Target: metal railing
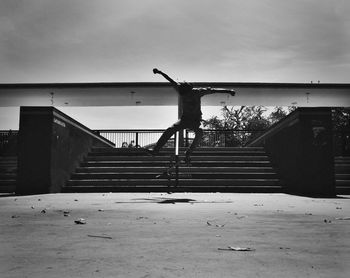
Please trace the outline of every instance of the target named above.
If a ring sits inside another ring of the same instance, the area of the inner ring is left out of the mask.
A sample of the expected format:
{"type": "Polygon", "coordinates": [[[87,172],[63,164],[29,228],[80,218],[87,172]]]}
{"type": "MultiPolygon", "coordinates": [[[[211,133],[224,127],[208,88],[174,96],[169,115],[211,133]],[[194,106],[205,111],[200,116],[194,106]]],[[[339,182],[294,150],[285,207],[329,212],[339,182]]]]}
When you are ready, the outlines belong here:
{"type": "Polygon", "coordinates": [[[110,141],[114,143],[116,148],[126,147],[146,147],[155,143],[156,143],[164,131],[165,130],[159,129],[152,129],[148,130],[137,129],[133,130],[95,130],[95,132],[104,137],[110,141]]]}
{"type": "MultiPolygon", "coordinates": [[[[261,130],[223,130],[205,129],[203,131],[203,135],[201,140],[199,144],[200,147],[244,147],[247,143],[260,135],[265,131],[261,130]]],[[[185,144],[188,145],[195,135],[194,132],[185,130],[185,144]]]]}
{"type": "MultiPolygon", "coordinates": [[[[114,143],[116,148],[125,147],[152,147],[158,140],[164,131],[163,129],[154,129],[150,130],[142,129],[136,129],[134,130],[96,130],[94,131],[114,143]]],[[[242,130],[219,130],[205,129],[200,143],[199,144],[200,147],[243,147],[252,140],[265,132],[266,131],[242,130]]],[[[344,130],[340,131],[333,131],[334,154],[337,156],[350,156],[350,130],[344,130]]],[[[0,130],[0,155],[17,153],[17,146],[18,130],[0,130]]],[[[187,146],[190,145],[195,135],[192,131],[185,130],[183,136],[183,146],[187,146]]],[[[174,147],[174,136],[167,143],[164,147],[174,147]]]]}
{"type": "MultiPolygon", "coordinates": [[[[158,129],[150,130],[143,130],[95,130],[98,134],[115,143],[116,147],[149,147],[155,144],[165,130],[158,129]]],[[[241,147],[246,145],[249,141],[263,133],[263,130],[221,130],[205,129],[200,143],[199,144],[200,147],[241,147]]],[[[192,142],[195,136],[194,132],[185,130],[182,136],[183,140],[179,145],[188,146],[192,142]]],[[[166,147],[174,147],[174,136],[166,143],[166,147]]]]}

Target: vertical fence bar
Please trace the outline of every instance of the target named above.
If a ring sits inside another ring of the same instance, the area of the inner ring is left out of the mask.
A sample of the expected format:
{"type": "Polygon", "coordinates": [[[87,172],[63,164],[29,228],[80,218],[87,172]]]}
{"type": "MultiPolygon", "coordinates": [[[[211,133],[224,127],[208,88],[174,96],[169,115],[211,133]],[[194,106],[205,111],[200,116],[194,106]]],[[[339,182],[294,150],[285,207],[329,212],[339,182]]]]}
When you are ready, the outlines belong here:
{"type": "Polygon", "coordinates": [[[175,135],[175,186],[178,187],[179,179],[179,142],[180,140],[179,135],[179,131],[177,131],[175,135]]]}

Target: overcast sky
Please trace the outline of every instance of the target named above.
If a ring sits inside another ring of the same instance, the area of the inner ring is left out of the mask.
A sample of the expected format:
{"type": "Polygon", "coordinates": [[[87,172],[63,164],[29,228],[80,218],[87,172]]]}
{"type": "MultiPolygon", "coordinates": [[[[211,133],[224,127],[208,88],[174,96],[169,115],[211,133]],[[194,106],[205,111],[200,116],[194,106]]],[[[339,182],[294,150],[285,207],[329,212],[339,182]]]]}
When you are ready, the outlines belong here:
{"type": "Polygon", "coordinates": [[[153,66],[162,69],[180,80],[197,81],[309,82],[312,81],[349,83],[350,69],[350,0],[186,0],[0,0],[0,83],[41,82],[164,81],[159,77],[152,74],[153,66]]]}
{"type": "MultiPolygon", "coordinates": [[[[155,81],[165,81],[159,76],[153,75],[152,68],[157,67],[165,71],[179,81],[276,82],[307,82],[314,81],[342,83],[349,83],[350,69],[350,1],[346,0],[0,0],[0,83],[92,82],[155,81]]],[[[125,108],[112,108],[86,108],[66,109],[69,114],[92,128],[144,128],[144,118],[135,116],[148,113],[147,128],[164,128],[176,120],[176,108],[166,111],[162,108],[150,110],[130,108],[127,117],[125,108]]],[[[0,129],[18,128],[18,108],[0,108],[0,129]]]]}

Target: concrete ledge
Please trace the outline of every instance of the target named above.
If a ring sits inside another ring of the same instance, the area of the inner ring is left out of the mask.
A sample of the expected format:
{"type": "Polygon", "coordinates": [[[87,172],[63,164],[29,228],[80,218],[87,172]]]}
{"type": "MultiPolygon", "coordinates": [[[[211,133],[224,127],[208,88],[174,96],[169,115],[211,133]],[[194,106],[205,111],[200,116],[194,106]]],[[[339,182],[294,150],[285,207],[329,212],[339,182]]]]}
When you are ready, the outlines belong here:
{"type": "Polygon", "coordinates": [[[93,146],[100,147],[112,147],[115,145],[106,139],[94,133],[94,132],[65,114],[53,107],[21,107],[20,112],[19,149],[18,166],[18,185],[16,191],[17,194],[59,193],[70,175],[91,149],[93,146]]]}
{"type": "Polygon", "coordinates": [[[273,126],[265,133],[248,145],[251,146],[264,146],[284,184],[288,193],[316,196],[335,196],[335,185],[334,162],[331,112],[331,108],[317,107],[312,108],[299,108],[293,112],[287,117],[273,126]]]}

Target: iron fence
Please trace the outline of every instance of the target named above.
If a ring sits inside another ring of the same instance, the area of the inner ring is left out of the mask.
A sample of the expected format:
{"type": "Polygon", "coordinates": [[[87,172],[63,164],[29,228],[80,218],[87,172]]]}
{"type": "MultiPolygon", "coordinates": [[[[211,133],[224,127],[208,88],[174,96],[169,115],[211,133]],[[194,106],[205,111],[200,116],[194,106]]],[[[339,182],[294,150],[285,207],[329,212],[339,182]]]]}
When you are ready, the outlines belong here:
{"type": "Polygon", "coordinates": [[[144,130],[138,129],[136,130],[95,130],[95,132],[104,137],[110,141],[114,143],[117,148],[126,147],[124,148],[131,147],[146,147],[151,145],[155,143],[160,137],[165,130],[160,129],[156,129],[144,130]]]}
{"type": "MultiPolygon", "coordinates": [[[[255,138],[264,132],[263,130],[223,130],[205,129],[201,140],[199,144],[200,147],[227,147],[234,146],[241,147],[246,145],[251,140],[255,138]]],[[[164,131],[159,129],[153,130],[94,130],[97,133],[116,144],[116,147],[150,147],[156,143],[164,131]]],[[[195,136],[194,132],[186,130],[180,135],[181,145],[186,146],[191,144],[195,136]]],[[[166,147],[174,147],[174,136],[166,143],[166,147]]]]}

